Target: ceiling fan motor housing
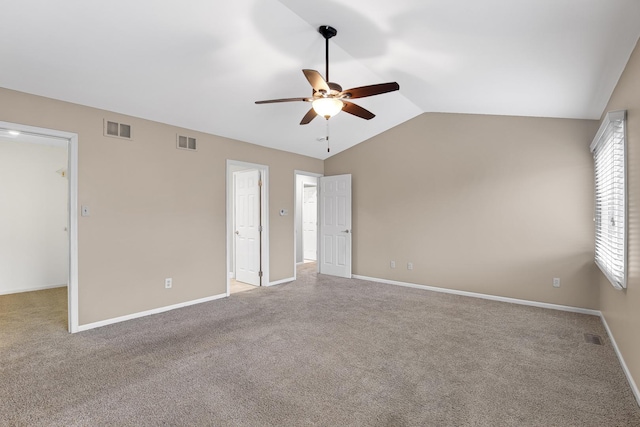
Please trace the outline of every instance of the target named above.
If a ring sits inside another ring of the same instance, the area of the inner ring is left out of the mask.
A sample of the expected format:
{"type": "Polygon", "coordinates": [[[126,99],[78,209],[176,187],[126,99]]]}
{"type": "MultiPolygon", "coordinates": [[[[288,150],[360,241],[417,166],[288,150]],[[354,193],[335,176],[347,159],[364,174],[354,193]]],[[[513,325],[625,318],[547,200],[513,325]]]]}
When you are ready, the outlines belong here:
{"type": "Polygon", "coordinates": [[[331,95],[338,95],[341,91],[342,93],[342,88],[339,84],[332,82],[327,82],[327,84],[331,90],[331,95]]]}

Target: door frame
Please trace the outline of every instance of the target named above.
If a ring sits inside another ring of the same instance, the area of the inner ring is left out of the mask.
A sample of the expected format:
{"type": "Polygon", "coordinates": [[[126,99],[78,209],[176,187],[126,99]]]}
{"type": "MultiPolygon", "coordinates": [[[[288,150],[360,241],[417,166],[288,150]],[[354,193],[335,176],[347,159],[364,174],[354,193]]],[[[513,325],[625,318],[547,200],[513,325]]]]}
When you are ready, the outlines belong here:
{"type": "MultiPolygon", "coordinates": [[[[320,190],[320,185],[319,178],[325,175],[316,173],[298,170],[294,170],[294,201],[295,205],[293,226],[294,232],[294,241],[293,262],[294,280],[298,279],[297,278],[297,231],[295,218],[303,214],[297,210],[301,209],[302,196],[302,192],[304,188],[304,182],[299,189],[297,179],[298,175],[317,178],[318,200],[317,206],[318,210],[318,217],[319,219],[320,202],[319,198],[320,190]]],[[[316,270],[319,272],[319,267],[321,259],[320,251],[317,250],[316,270]]],[[[319,227],[317,227],[317,248],[319,249],[319,227]]]]}
{"type": "Polygon", "coordinates": [[[262,183],[261,192],[261,223],[263,228],[261,235],[261,269],[263,273],[261,282],[261,286],[269,286],[269,174],[269,166],[258,164],[235,160],[227,159],[226,162],[226,268],[225,272],[226,280],[226,296],[230,295],[230,273],[234,267],[231,265],[235,261],[233,254],[234,248],[233,227],[234,207],[235,203],[233,185],[234,187],[234,180],[233,173],[243,169],[247,170],[251,169],[260,171],[262,183]]]}
{"type": "Polygon", "coordinates": [[[68,329],[71,334],[79,331],[78,272],[78,154],[78,134],[69,132],[20,124],[0,121],[0,129],[14,130],[28,134],[57,139],[65,140],[67,144],[68,204],[68,247],[69,251],[68,260],[68,329]]]}

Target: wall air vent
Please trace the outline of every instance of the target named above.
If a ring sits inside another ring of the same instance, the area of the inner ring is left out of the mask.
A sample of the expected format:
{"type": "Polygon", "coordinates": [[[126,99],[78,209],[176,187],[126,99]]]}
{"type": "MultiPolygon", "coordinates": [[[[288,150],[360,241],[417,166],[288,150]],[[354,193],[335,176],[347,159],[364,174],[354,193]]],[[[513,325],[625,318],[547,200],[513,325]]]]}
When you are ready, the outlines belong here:
{"type": "Polygon", "coordinates": [[[106,136],[119,138],[132,140],[132,129],[131,125],[111,121],[104,119],[104,135],[106,136]]]}
{"type": "Polygon", "coordinates": [[[194,138],[181,135],[177,135],[177,148],[179,149],[183,149],[195,151],[196,149],[196,139],[194,138]]]}

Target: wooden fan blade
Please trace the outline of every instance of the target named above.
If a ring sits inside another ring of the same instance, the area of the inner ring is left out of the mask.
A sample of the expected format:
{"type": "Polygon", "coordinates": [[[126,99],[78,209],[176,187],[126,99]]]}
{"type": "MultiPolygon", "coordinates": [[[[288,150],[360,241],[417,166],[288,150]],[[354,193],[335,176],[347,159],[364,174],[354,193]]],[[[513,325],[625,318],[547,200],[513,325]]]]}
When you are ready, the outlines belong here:
{"type": "Polygon", "coordinates": [[[310,102],[313,100],[309,98],[286,98],[284,99],[276,99],[259,101],[255,101],[256,104],[279,103],[284,102],[292,102],[299,101],[310,102]]]}
{"type": "Polygon", "coordinates": [[[305,125],[311,122],[317,115],[317,114],[313,108],[311,108],[306,114],[303,118],[300,123],[300,125],[305,125]]]}
{"type": "Polygon", "coordinates": [[[348,99],[352,99],[365,97],[377,95],[385,93],[399,90],[399,84],[395,82],[388,82],[390,83],[385,83],[365,86],[349,89],[342,91],[340,95],[348,99]]]}
{"type": "Polygon", "coordinates": [[[318,71],[314,70],[306,69],[302,69],[303,73],[315,91],[323,91],[326,93],[330,93],[330,87],[322,76],[318,71]]]}
{"type": "Polygon", "coordinates": [[[348,113],[364,119],[369,120],[375,117],[375,114],[353,103],[342,100],[344,105],[342,110],[348,113]]]}

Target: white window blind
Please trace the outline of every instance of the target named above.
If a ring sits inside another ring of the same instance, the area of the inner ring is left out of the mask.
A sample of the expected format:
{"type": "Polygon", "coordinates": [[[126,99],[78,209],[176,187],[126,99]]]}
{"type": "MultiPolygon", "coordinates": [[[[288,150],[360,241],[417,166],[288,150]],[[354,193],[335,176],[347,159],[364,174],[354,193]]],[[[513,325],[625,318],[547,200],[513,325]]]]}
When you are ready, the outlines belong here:
{"type": "Polygon", "coordinates": [[[626,226],[627,222],[626,207],[626,174],[625,125],[626,111],[615,111],[607,114],[590,147],[594,157],[595,171],[595,261],[614,287],[618,289],[626,288],[626,267],[627,261],[626,226]]]}

